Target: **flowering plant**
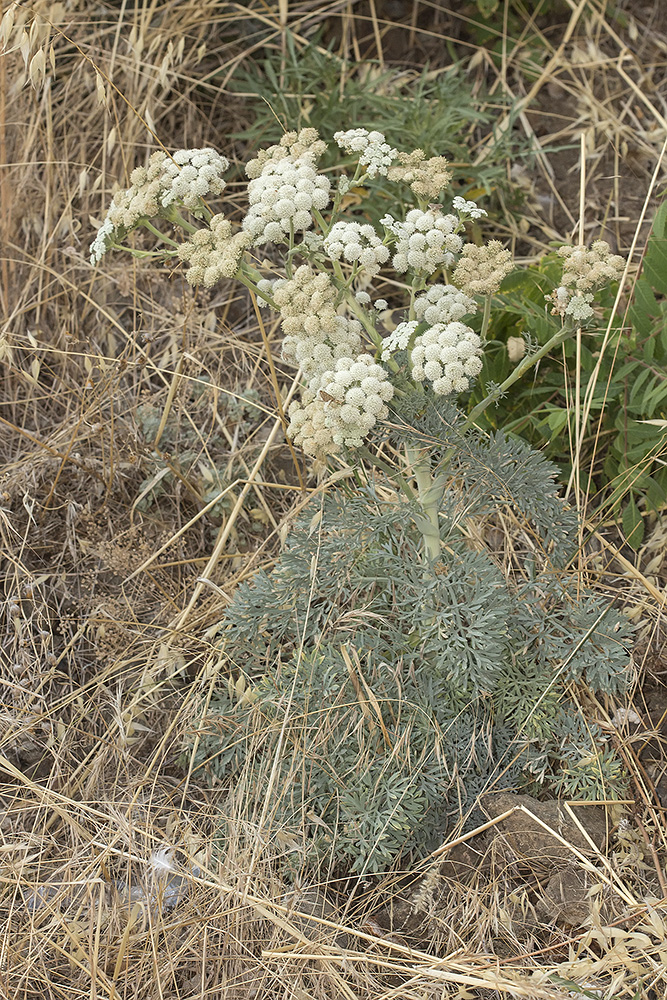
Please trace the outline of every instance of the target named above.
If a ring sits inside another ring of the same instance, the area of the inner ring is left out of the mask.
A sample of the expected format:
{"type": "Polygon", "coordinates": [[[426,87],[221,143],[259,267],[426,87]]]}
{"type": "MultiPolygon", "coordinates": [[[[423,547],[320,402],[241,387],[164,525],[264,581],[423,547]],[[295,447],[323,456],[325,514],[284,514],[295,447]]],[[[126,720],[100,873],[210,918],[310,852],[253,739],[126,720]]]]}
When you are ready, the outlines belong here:
{"type": "MultiPolygon", "coordinates": [[[[406,153],[390,147],[381,133],[360,128],[335,133],[334,142],[352,159],[354,174],[339,173],[336,185],[317,168],[326,146],[312,127],[284,134],[280,143],[262,151],[247,164],[249,210],[238,227],[207,203],[224,192],[228,161],[211,149],[180,150],[171,157],[164,150],[153,154],[147,166],[133,170],[130,188],[117,194],[91,248],[91,263],[97,263],[111,249],[126,249],[127,234],[142,226],[160,241],[153,251],[130,250],[132,254],[183,262],[188,283],[209,288],[225,278],[237,278],[282,317],[283,358],[298,368],[302,395],[290,405],[288,436],[320,464],[339,452],[362,448],[373,430],[406,393],[453,397],[468,390],[480,372],[492,298],[513,266],[510,253],[495,239],[482,247],[466,240],[468,224],[487,215],[476,203],[455,195],[448,212],[440,201],[451,180],[444,157],[427,158],[421,149],[406,153]],[[396,184],[399,205],[407,192],[416,204],[401,219],[385,213],[377,229],[363,218],[350,218],[346,205],[347,192],[380,177],[396,184]],[[403,310],[374,295],[373,282],[390,265],[400,280],[393,283],[404,295],[403,310]],[[282,253],[282,264],[267,277],[256,254],[271,246],[282,253]],[[156,226],[163,219],[185,233],[181,243],[156,226]]],[[[551,339],[538,351],[527,355],[502,385],[492,387],[468,417],[467,426],[541,357],[594,315],[592,304],[596,288],[619,275],[624,261],[598,240],[591,249],[563,247],[563,283],[551,294],[552,312],[561,319],[551,339]]],[[[426,450],[407,448],[405,458],[407,472],[416,480],[419,499],[426,515],[424,535],[425,553],[432,560],[440,554],[436,492],[433,488],[430,457],[426,450]]]]}
{"type": "Polygon", "coordinates": [[[480,375],[493,298],[514,263],[498,240],[480,247],[468,240],[469,225],[486,215],[475,203],[455,195],[447,208],[440,200],[451,182],[445,159],[392,149],[381,133],[356,128],[333,135],[353,164],[352,176],[340,172],[336,183],[317,170],[325,145],[314,129],[303,129],[257,155],[247,164],[249,212],[237,227],[204,200],[223,191],[225,162],[212,149],[153,155],[147,169],[133,172],[131,188],[117,195],[90,251],[95,264],[109,249],[121,249],[130,231],[142,225],[161,243],[153,250],[129,250],[184,265],[187,281],[207,288],[234,276],[281,318],[283,358],[297,370],[301,396],[290,404],[288,434],[318,465],[344,458],[355,470],[356,487],[329,491],[316,517],[298,520],[275,566],[238,587],[222,621],[210,631],[218,671],[228,665],[197,736],[197,764],[248,796],[242,820],[258,844],[267,844],[266,823],[276,823],[277,845],[301,867],[323,862],[361,872],[379,871],[409,851],[422,855],[437,846],[452,816],[470,815],[482,793],[498,781],[537,785],[606,797],[622,792],[622,775],[570,767],[587,734],[599,741],[602,733],[570,710],[566,688],[578,679],[610,694],[625,685],[625,628],[613,611],[556,572],[576,545],[576,518],[558,499],[552,467],[520,440],[477,432],[474,420],[532,366],[591,316],[596,288],[620,272],[622,261],[603,244],[564,250],[564,277],[549,299],[554,333],[542,347],[526,349],[502,385],[489,385],[467,417],[455,404],[480,375]],[[509,508],[518,515],[530,544],[515,576],[506,576],[468,525],[509,508]],[[366,216],[349,214],[347,194],[378,179],[396,186],[396,208],[373,226],[366,216]],[[396,487],[379,489],[365,470],[374,462],[396,487]],[[158,227],[162,219],[186,233],[181,243],[158,227]],[[391,290],[392,306],[375,291],[382,279],[391,290]]]}

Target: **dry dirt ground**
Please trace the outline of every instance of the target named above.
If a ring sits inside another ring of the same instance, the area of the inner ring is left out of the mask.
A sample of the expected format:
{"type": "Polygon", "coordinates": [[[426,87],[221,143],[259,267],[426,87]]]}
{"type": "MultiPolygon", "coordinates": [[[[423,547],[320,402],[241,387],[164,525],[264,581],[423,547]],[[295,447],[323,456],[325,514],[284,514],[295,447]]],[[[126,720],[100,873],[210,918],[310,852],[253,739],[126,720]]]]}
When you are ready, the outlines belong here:
{"type": "MultiPolygon", "coordinates": [[[[232,286],[196,298],[177,273],[113,258],[93,270],[86,253],[114,186],[158,141],[168,148],[209,145],[242,159],[249,102],[225,88],[240,66],[283,44],[286,26],[302,46],[319,30],[351,74],[367,59],[410,72],[446,65],[457,52],[473,89],[493,88],[519,102],[496,126],[517,129],[535,145],[534,169],[507,170],[526,195],[522,217],[495,220],[500,232],[526,259],[577,233],[582,206],[585,232],[639,257],[665,182],[667,14],[663,4],[621,4],[616,19],[602,2],[548,3],[536,19],[518,2],[509,12],[527,44],[503,45],[496,61],[482,42],[476,5],[379,0],[359,3],[106,2],[36,0],[18,5],[0,64],[0,310],[0,572],[3,619],[0,647],[0,996],[26,998],[447,997],[667,996],[666,843],[667,634],[662,623],[667,570],[665,516],[653,518],[644,548],[636,555],[612,532],[582,569],[613,595],[638,625],[632,712],[618,718],[613,738],[633,781],[625,813],[552,815],[517,797],[487,806],[490,819],[510,812],[474,842],[453,846],[436,869],[389,878],[350,909],[343,890],[289,896],[276,873],[259,865],[250,879],[243,853],[220,860],[213,850],[218,791],[183,765],[182,750],[220,668],[206,631],[219,620],[233,587],[276,556],[285,526],[307,499],[308,468],[288,447],[276,418],[267,346],[250,302],[232,286]],[[151,852],[174,847],[182,881],[146,873],[151,852]],[[580,200],[581,135],[588,165],[585,198],[580,200]],[[537,38],[544,56],[535,63],[527,40],[537,38]]],[[[475,134],[470,160],[483,161],[494,136],[475,134]]],[[[616,706],[587,704],[591,711],[611,720],[616,706]]]]}

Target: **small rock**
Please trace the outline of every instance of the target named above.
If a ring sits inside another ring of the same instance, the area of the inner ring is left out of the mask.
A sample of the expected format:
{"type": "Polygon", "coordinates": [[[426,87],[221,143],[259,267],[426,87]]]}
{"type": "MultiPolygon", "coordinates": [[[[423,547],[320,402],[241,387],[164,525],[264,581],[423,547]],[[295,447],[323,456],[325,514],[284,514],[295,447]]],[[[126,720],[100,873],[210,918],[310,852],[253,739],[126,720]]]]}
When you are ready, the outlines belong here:
{"type": "Polygon", "coordinates": [[[590,875],[580,868],[569,867],[558,872],[550,879],[537,906],[537,914],[547,922],[556,922],[570,928],[578,927],[588,919],[591,913],[591,900],[589,892],[591,883],[590,875]]]}
{"type": "Polygon", "coordinates": [[[576,861],[576,854],[566,845],[570,844],[579,852],[587,856],[595,853],[579,825],[584,829],[597,849],[602,850],[606,840],[607,830],[605,809],[600,806],[571,806],[578,823],[572,817],[559,800],[539,801],[529,796],[506,792],[487,794],[481,804],[491,820],[513,809],[511,814],[496,824],[495,829],[498,835],[502,837],[507,855],[515,864],[529,869],[538,876],[551,873],[554,868],[561,868],[576,861]],[[554,831],[562,840],[548,832],[545,826],[554,831]]]}

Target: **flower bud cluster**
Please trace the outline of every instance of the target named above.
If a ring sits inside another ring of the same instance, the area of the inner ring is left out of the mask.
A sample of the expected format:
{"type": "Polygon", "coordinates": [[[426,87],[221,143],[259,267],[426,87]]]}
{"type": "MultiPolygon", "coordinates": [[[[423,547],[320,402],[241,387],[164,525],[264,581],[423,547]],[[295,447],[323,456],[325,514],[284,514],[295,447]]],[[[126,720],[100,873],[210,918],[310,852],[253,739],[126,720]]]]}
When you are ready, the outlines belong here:
{"type": "Polygon", "coordinates": [[[466,391],[470,386],[471,381],[482,369],[480,337],[471,329],[459,321],[446,324],[438,323],[416,338],[410,357],[412,366],[412,376],[415,381],[432,381],[434,392],[439,395],[466,391]]]}
{"type": "Polygon", "coordinates": [[[353,222],[336,222],[324,240],[323,245],[326,252],[332,260],[344,260],[350,263],[355,263],[369,275],[376,275],[389,258],[390,252],[377,235],[372,225],[353,222]]]}
{"type": "Polygon", "coordinates": [[[251,242],[251,237],[245,232],[232,233],[231,223],[221,213],[212,217],[208,228],[197,231],[190,240],[180,245],[177,256],[190,264],[185,276],[190,285],[200,285],[206,288],[210,288],[223,278],[231,278],[237,273],[242,255],[251,242]]]}
{"type": "Polygon", "coordinates": [[[307,265],[301,265],[290,279],[279,279],[273,283],[272,297],[281,314],[284,337],[282,348],[283,357],[302,369],[309,386],[315,390],[319,389],[321,374],[334,367],[339,358],[353,356],[358,352],[361,342],[361,324],[357,321],[337,314],[337,290],[329,274],[325,272],[316,272],[307,265]]]}
{"type": "Polygon", "coordinates": [[[563,246],[558,249],[558,255],[564,259],[562,285],[546,298],[553,303],[552,314],[568,315],[576,322],[582,324],[594,317],[594,311],[591,305],[595,291],[609,282],[620,278],[626,263],[621,256],[611,254],[608,242],[599,240],[593,243],[590,249],[582,245],[575,247],[563,246]]]}
{"type": "Polygon", "coordinates": [[[243,230],[250,234],[254,246],[269,242],[277,244],[285,243],[290,233],[306,232],[313,224],[312,211],[325,209],[330,199],[330,181],[317,173],[317,162],[327,146],[320,140],[315,129],[305,129],[298,133],[286,133],[279,144],[261,151],[258,157],[247,164],[246,173],[251,179],[248,185],[250,209],[243,223],[243,230]]]}
{"type": "Polygon", "coordinates": [[[270,293],[281,314],[284,335],[283,356],[302,370],[307,384],[299,400],[290,405],[288,435],[309,454],[322,458],[339,450],[341,446],[358,447],[376,421],[387,415],[386,404],[394,392],[386,371],[369,355],[360,352],[362,327],[357,320],[337,314],[337,290],[329,274],[312,270],[308,265],[301,265],[290,279],[279,279],[270,283],[270,293]]]}
{"type": "Polygon", "coordinates": [[[499,241],[493,240],[482,246],[468,243],[463,248],[462,255],[453,273],[453,282],[467,294],[493,295],[497,292],[504,277],[512,271],[514,266],[509,250],[504,249],[499,241]]]}
{"type": "Polygon", "coordinates": [[[396,328],[384,339],[382,344],[381,359],[386,362],[389,361],[393,354],[399,351],[408,349],[410,341],[419,325],[418,321],[405,321],[398,324],[396,328]]]}
{"type": "Polygon", "coordinates": [[[362,128],[358,128],[345,131],[340,131],[334,134],[334,140],[340,148],[349,154],[360,153],[359,164],[366,167],[366,175],[370,178],[380,175],[386,176],[389,168],[398,155],[397,150],[389,146],[383,134],[378,131],[368,131],[362,128]]]}
{"type": "Polygon", "coordinates": [[[451,174],[447,167],[447,160],[443,157],[433,157],[427,160],[424,151],[419,148],[409,153],[400,152],[398,155],[399,165],[395,165],[390,168],[387,175],[389,180],[402,182],[408,184],[413,192],[420,198],[434,200],[448,187],[451,181],[451,174]]]}
{"type": "Polygon", "coordinates": [[[428,288],[426,292],[415,299],[414,310],[416,317],[432,326],[439,323],[445,324],[462,319],[465,315],[474,315],[477,310],[476,302],[459,289],[452,285],[434,284],[428,288]]]}
{"type": "Polygon", "coordinates": [[[315,391],[309,388],[304,388],[301,394],[301,400],[296,400],[290,404],[289,410],[290,422],[287,431],[289,438],[307,454],[319,459],[324,459],[328,455],[336,453],[339,449],[333,439],[333,434],[327,423],[325,405],[324,401],[320,399],[315,391]]]}
{"type": "Polygon", "coordinates": [[[464,243],[456,231],[460,226],[459,218],[452,215],[444,215],[437,209],[422,210],[414,209],[408,213],[404,222],[398,222],[389,214],[379,221],[396,237],[396,251],[392,261],[394,269],[401,274],[408,270],[429,275],[440,267],[448,267],[454,262],[454,254],[459,253],[464,243]]]}
{"type": "Polygon", "coordinates": [[[290,408],[291,425],[290,430],[295,441],[312,454],[323,454],[321,445],[327,431],[335,451],[340,447],[359,447],[378,419],[384,419],[388,413],[386,404],[393,397],[394,389],[384,368],[376,363],[370,355],[362,354],[354,358],[348,357],[340,358],[333,369],[324,373],[321,379],[321,387],[317,395],[305,395],[301,404],[293,404],[290,408]]]}
{"type": "Polygon", "coordinates": [[[578,292],[592,292],[621,277],[625,264],[624,259],[619,255],[612,255],[607,241],[598,240],[588,249],[584,246],[573,247],[561,246],[556,253],[564,259],[562,286],[573,288],[578,292]]]}
{"type": "Polygon", "coordinates": [[[162,150],[153,153],[147,166],[134,168],[130,176],[131,187],[115,193],[105,219],[90,247],[92,265],[100,261],[113,242],[119,242],[143,220],[167,214],[168,207],[175,203],[179,203],[192,210],[199,207],[203,198],[221,193],[226,184],[221,175],[229,168],[229,161],[211,148],[177,150],[172,157],[162,150]]]}

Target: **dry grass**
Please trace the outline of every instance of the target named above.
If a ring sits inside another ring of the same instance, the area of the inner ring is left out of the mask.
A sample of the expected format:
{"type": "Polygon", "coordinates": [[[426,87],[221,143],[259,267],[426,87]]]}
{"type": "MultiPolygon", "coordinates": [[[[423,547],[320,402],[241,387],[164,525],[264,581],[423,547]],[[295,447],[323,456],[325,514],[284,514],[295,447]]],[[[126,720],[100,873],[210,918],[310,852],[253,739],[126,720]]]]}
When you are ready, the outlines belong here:
{"type": "MultiPolygon", "coordinates": [[[[507,233],[527,256],[582,229],[585,237],[610,236],[622,252],[645,237],[659,182],[667,113],[663,79],[667,42],[648,3],[621,33],[596,1],[575,3],[542,34],[545,61],[537,66],[525,44],[506,44],[500,69],[464,33],[467,18],[442,4],[228,3],[218,0],[92,4],[37,0],[17,6],[7,52],[0,60],[0,225],[2,230],[0,360],[0,557],[4,623],[1,648],[0,993],[9,998],[311,998],[560,997],[578,994],[550,979],[552,972],[613,997],[665,996],[664,813],[638,752],[653,730],[617,737],[637,786],[632,859],[599,856],[592,864],[600,884],[617,900],[620,915],[569,933],[545,924],[539,941],[522,934],[509,877],[450,891],[428,954],[382,933],[371,914],[392,892],[390,883],[349,913],[339,894],[340,911],[305,922],[261,851],[230,850],[221,860],[212,850],[218,804],[216,792],[177,765],[185,734],[220,670],[206,637],[237,582],[271,560],[290,518],[306,499],[305,472],[284,441],[269,360],[276,330],[260,331],[252,304],[230,287],[195,298],[178,275],[109,258],[99,273],[87,264],[87,246],[113,187],[151,148],[209,145],[233,155],[229,134],[245,127],[245,105],[224,91],[236,69],[264,46],[281,47],[287,25],[301,44],[322,23],[350,65],[365,57],[414,64],[441,58],[448,37],[460,43],[474,89],[482,79],[521,100],[518,122],[539,150],[536,173],[515,172],[529,196],[525,219],[507,218],[507,233]],[[163,845],[172,845],[192,891],[170,912],[147,902],[146,862],[163,845]],[[587,169],[585,187],[577,174],[582,131],[587,169]]],[[[654,654],[664,605],[664,526],[658,522],[637,560],[605,538],[580,568],[625,602],[647,633],[646,658],[654,654]]],[[[283,393],[291,391],[290,372],[278,371],[283,393]]],[[[591,710],[609,721],[614,706],[598,705],[591,710]]],[[[479,162],[493,138],[470,152],[479,162]]]]}

